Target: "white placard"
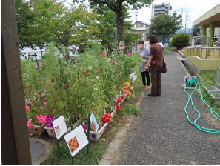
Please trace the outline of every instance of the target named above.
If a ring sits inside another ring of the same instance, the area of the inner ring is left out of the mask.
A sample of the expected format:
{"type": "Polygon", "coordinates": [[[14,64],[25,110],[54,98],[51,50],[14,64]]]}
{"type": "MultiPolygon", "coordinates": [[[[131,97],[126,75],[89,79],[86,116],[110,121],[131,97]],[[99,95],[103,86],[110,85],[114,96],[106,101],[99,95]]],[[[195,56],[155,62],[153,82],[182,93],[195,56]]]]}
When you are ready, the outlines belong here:
{"type": "Polygon", "coordinates": [[[73,130],[69,133],[64,136],[64,138],[66,142],[72,156],[74,156],[89,143],[87,139],[86,134],[85,135],[84,130],[82,126],[80,124],[80,126],[73,130]]]}
{"type": "Polygon", "coordinates": [[[59,139],[60,139],[60,137],[64,135],[67,131],[67,126],[64,120],[64,116],[63,115],[61,116],[57,119],[53,121],[53,127],[56,134],[56,138],[59,139]]]}
{"type": "Polygon", "coordinates": [[[134,78],[133,79],[132,82],[133,82],[137,79],[137,75],[136,72],[130,74],[130,79],[134,78]]]}

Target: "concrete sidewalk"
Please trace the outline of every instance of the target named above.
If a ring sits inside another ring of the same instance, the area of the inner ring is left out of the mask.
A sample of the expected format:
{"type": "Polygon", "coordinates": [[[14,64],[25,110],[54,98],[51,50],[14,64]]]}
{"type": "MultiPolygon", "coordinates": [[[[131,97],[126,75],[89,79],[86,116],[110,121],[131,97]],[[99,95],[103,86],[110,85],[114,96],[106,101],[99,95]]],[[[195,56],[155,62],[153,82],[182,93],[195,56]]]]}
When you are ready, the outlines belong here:
{"type": "MultiPolygon", "coordinates": [[[[157,165],[164,164],[171,164],[175,165],[180,164],[208,164],[212,165],[216,164],[220,165],[220,134],[210,134],[199,131],[187,122],[186,116],[183,110],[187,100],[187,96],[184,92],[182,86],[183,82],[183,78],[186,74],[180,62],[177,58],[177,54],[175,53],[165,54],[165,62],[167,63],[168,73],[162,75],[162,97],[147,97],[147,92],[141,104],[142,114],[135,119],[127,135],[126,140],[120,149],[120,160],[117,164],[129,165],[144,164],[148,165],[151,164],[157,165]]],[[[197,96],[193,98],[196,108],[203,112],[202,119],[198,122],[202,126],[213,128],[217,127],[220,128],[219,124],[214,126],[210,122],[215,122],[210,116],[206,107],[205,108],[197,96]]],[[[194,112],[190,107],[189,112],[191,117],[196,117],[194,112]]]]}

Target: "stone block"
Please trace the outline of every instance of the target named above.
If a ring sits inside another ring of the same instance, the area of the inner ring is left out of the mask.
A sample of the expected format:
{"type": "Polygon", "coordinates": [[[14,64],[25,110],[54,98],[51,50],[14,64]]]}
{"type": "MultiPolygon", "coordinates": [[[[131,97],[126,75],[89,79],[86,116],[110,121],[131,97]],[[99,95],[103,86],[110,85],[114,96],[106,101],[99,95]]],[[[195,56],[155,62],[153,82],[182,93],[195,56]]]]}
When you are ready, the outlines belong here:
{"type": "Polygon", "coordinates": [[[184,49],[183,47],[184,52],[185,53],[183,53],[185,57],[189,55],[189,48],[185,47],[184,49]]]}
{"type": "Polygon", "coordinates": [[[214,56],[218,57],[219,59],[220,57],[220,49],[214,49],[214,56]]]}
{"type": "Polygon", "coordinates": [[[187,59],[192,63],[200,70],[217,70],[219,61],[218,59],[203,59],[198,56],[188,56],[187,59]]]}
{"type": "Polygon", "coordinates": [[[205,49],[201,49],[201,52],[200,57],[203,59],[207,59],[207,50],[205,49]]]}

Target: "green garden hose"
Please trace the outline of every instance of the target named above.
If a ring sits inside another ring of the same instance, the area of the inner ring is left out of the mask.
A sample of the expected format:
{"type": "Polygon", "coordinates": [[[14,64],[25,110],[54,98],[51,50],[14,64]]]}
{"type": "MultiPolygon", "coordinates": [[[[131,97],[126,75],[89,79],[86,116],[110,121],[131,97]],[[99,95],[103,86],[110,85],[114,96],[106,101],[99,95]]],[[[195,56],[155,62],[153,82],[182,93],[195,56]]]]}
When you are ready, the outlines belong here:
{"type": "Polygon", "coordinates": [[[208,133],[220,133],[220,130],[216,129],[212,129],[204,127],[199,126],[197,123],[197,121],[201,118],[201,114],[196,108],[194,105],[192,97],[192,95],[196,92],[197,88],[196,84],[197,85],[199,86],[199,92],[201,99],[205,105],[209,108],[210,112],[216,119],[220,121],[220,115],[210,107],[210,106],[205,100],[202,95],[200,83],[201,83],[203,87],[205,87],[204,86],[203,82],[195,77],[191,79],[186,79],[186,81],[184,85],[184,91],[188,96],[188,100],[185,107],[184,106],[184,111],[186,115],[188,122],[197,128],[199,130],[208,133]],[[198,117],[193,121],[190,119],[187,111],[187,107],[191,101],[192,107],[196,112],[198,115],[198,117]],[[195,88],[192,93],[189,94],[186,90],[186,87],[195,87],[195,88]]]}

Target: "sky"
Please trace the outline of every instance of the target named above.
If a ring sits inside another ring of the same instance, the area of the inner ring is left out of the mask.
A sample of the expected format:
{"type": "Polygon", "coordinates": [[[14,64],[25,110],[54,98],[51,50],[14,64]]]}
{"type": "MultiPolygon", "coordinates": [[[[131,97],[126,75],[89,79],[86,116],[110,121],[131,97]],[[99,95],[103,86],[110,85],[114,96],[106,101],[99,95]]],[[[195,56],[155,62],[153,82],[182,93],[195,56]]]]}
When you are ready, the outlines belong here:
{"type": "MultiPolygon", "coordinates": [[[[183,12],[183,25],[185,25],[186,19],[186,11],[187,13],[187,27],[190,28],[193,26],[193,21],[194,21],[207,12],[213,8],[218,4],[220,4],[220,0],[154,0],[153,4],[161,4],[162,2],[166,3],[170,3],[170,4],[172,7],[172,12],[176,11],[177,13],[181,14],[182,10],[183,12]]],[[[152,5],[149,7],[143,7],[142,9],[138,10],[139,14],[138,13],[137,20],[139,21],[143,21],[149,23],[150,23],[151,13],[152,5]]],[[[134,23],[136,20],[135,11],[129,11],[131,18],[132,19],[134,23]]]]}
{"type": "MultiPolygon", "coordinates": [[[[172,12],[176,11],[177,13],[181,14],[182,10],[183,12],[183,24],[185,27],[185,21],[187,24],[187,27],[190,28],[193,26],[193,21],[194,21],[207,12],[213,8],[218,4],[220,4],[220,0],[154,0],[153,4],[161,4],[162,2],[166,3],[170,3],[170,4],[172,7],[172,12]],[[187,23],[186,21],[186,11],[187,13],[187,23]]],[[[151,7],[144,7],[137,11],[140,13],[138,14],[137,19],[139,21],[143,21],[147,23],[150,23],[151,15],[151,11],[152,5],[149,6],[151,7]]],[[[133,10],[129,10],[129,11],[131,18],[130,20],[133,21],[133,24],[136,20],[135,11],[133,10]]],[[[69,3],[73,1],[72,0],[66,0],[68,4],[69,3]]],[[[88,4],[88,0],[86,0],[86,2],[84,3],[88,4]]]]}

